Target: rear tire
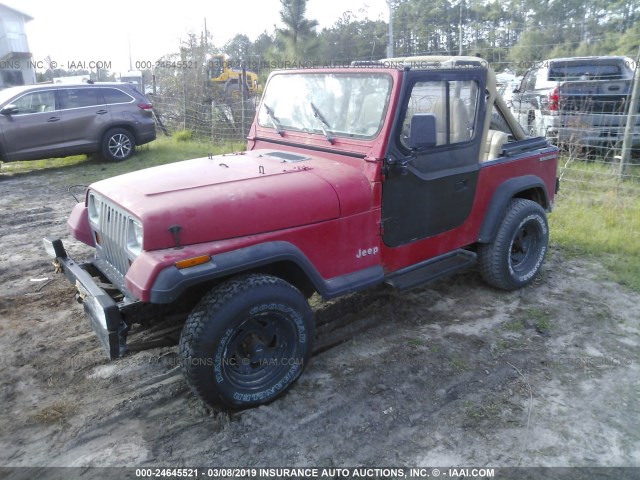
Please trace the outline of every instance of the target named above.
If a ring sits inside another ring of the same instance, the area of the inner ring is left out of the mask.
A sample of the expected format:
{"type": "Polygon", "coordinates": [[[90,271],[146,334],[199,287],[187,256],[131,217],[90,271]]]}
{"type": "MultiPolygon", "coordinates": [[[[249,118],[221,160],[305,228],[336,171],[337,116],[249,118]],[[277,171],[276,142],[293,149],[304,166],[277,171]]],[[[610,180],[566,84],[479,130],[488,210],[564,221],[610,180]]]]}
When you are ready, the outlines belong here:
{"type": "Polygon", "coordinates": [[[533,282],[543,262],[548,246],[549,229],[544,209],[534,201],[523,199],[514,199],[509,203],[502,222],[492,243],[480,245],[478,252],[479,267],[482,276],[487,283],[504,290],[514,290],[525,286],[533,282]]]}
{"type": "Polygon", "coordinates": [[[135,150],[135,138],[128,130],[121,128],[112,128],[106,132],[103,138],[101,152],[104,158],[111,161],[118,162],[126,160],[132,156],[135,150]]]}
{"type": "Polygon", "coordinates": [[[192,390],[208,405],[237,409],[248,408],[270,402],[285,392],[296,380],[310,360],[314,336],[314,323],[313,314],[305,298],[296,288],[279,278],[267,275],[252,274],[239,277],[220,284],[204,296],[189,316],[184,326],[180,340],[179,353],[183,372],[192,390]]]}

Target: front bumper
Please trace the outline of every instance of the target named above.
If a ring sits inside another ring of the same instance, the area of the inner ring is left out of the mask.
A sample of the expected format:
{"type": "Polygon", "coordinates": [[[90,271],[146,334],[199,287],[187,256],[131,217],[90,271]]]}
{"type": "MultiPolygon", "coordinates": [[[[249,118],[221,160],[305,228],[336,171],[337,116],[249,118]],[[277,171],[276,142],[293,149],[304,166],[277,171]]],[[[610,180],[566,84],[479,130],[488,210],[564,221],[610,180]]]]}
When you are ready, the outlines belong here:
{"type": "Polygon", "coordinates": [[[126,350],[126,340],[129,326],[123,319],[119,305],[109,293],[99,286],[94,277],[100,274],[91,263],[79,264],[68,256],[61,240],[45,236],[43,240],[47,253],[54,258],[54,266],[76,287],[77,293],[76,298],[81,302],[93,328],[105,349],[108,356],[112,360],[123,355],[126,350]]]}

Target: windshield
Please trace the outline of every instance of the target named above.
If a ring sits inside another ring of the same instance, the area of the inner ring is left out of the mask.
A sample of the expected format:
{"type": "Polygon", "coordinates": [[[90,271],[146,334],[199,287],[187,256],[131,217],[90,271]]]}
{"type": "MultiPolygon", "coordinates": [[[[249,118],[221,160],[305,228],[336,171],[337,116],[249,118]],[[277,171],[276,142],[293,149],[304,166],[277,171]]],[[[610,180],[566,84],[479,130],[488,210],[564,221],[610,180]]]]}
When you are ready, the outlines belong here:
{"type": "Polygon", "coordinates": [[[271,78],[264,96],[258,119],[259,125],[282,131],[299,131],[322,134],[328,137],[373,138],[378,134],[382,126],[390,95],[392,80],[388,74],[376,73],[305,73],[303,74],[277,74],[271,78]]]}

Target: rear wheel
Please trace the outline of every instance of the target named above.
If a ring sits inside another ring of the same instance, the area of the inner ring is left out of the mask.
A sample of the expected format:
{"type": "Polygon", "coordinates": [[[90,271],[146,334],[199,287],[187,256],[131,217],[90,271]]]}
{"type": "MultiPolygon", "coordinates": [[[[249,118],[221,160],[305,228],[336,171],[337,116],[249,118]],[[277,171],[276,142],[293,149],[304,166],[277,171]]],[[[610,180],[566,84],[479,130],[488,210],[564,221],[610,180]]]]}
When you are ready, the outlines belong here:
{"type": "Polygon", "coordinates": [[[544,209],[534,201],[523,199],[513,199],[509,204],[493,243],[481,245],[478,250],[479,267],[484,280],[491,285],[506,290],[513,290],[526,286],[532,282],[540,269],[548,247],[548,225],[544,209]]]}
{"type": "Polygon", "coordinates": [[[135,140],[133,136],[128,130],[121,128],[114,128],[107,131],[103,137],[101,153],[108,160],[115,161],[117,162],[126,160],[133,155],[135,148],[135,140]]]}
{"type": "Polygon", "coordinates": [[[291,285],[279,278],[267,275],[252,274],[233,279],[214,288],[202,299],[189,316],[183,329],[180,344],[180,354],[183,372],[192,390],[205,402],[211,405],[234,408],[249,408],[271,401],[286,391],[299,376],[310,360],[314,335],[313,314],[304,296],[291,285]]]}

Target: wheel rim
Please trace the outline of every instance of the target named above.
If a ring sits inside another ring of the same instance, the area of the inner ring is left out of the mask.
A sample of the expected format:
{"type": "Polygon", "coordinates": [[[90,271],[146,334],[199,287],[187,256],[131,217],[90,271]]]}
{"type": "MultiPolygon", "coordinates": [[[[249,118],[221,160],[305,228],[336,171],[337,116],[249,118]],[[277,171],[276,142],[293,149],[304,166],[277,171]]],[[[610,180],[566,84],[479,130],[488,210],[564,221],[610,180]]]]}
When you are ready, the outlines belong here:
{"type": "Polygon", "coordinates": [[[512,270],[519,274],[526,273],[532,270],[538,261],[542,237],[542,233],[540,225],[538,221],[534,219],[530,219],[521,225],[516,232],[512,240],[509,259],[512,270]]]}
{"type": "Polygon", "coordinates": [[[283,315],[273,312],[267,312],[260,315],[254,316],[244,320],[231,336],[224,353],[222,369],[223,375],[237,387],[248,389],[260,389],[276,380],[290,370],[294,361],[296,329],[290,320],[283,315]]]}
{"type": "Polygon", "coordinates": [[[126,158],[129,154],[131,150],[131,142],[128,136],[123,134],[117,134],[112,136],[109,140],[108,148],[110,153],[113,157],[121,159],[126,158]]]}

